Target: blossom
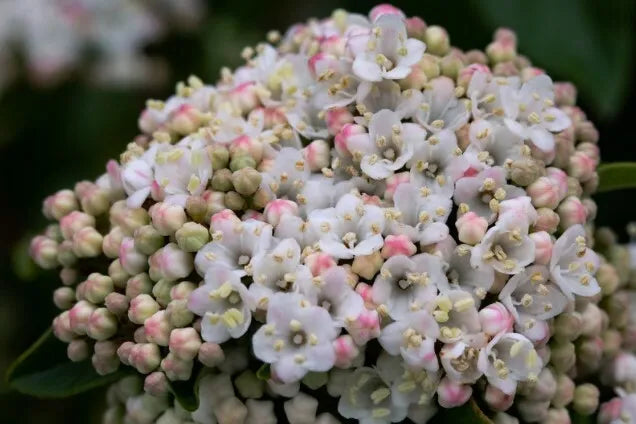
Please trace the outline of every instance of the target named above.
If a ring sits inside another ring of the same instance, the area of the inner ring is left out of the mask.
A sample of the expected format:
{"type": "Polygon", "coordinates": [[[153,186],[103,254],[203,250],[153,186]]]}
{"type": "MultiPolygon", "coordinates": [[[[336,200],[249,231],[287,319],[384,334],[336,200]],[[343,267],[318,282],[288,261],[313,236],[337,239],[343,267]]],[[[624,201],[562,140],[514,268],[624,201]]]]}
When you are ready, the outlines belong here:
{"type": "Polygon", "coordinates": [[[480,243],[471,249],[471,265],[478,269],[486,267],[490,267],[499,272],[506,274],[516,274],[522,271],[525,266],[533,262],[535,255],[535,244],[522,227],[517,226],[504,220],[489,229],[480,243]]]}

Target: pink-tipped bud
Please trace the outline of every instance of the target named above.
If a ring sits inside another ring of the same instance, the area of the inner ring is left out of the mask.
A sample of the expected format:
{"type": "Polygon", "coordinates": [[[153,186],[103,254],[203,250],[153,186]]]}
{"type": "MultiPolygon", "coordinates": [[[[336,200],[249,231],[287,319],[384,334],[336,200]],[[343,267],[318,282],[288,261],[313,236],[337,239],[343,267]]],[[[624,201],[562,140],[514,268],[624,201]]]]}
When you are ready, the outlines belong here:
{"type": "Polygon", "coordinates": [[[60,227],[63,235],[66,240],[72,240],[76,232],[83,228],[88,227],[95,227],[95,218],[92,216],[78,211],[74,211],[60,219],[60,227]]]}
{"type": "Polygon", "coordinates": [[[560,218],[558,214],[551,209],[547,208],[537,208],[537,219],[533,227],[535,231],[544,231],[550,234],[555,233],[558,228],[560,222],[560,218]]]}
{"type": "Polygon", "coordinates": [[[334,258],[329,255],[325,253],[320,252],[316,252],[308,255],[305,259],[304,262],[309,268],[313,276],[318,276],[320,275],[330,268],[337,265],[337,263],[334,258]]]}
{"type": "Polygon", "coordinates": [[[460,72],[457,79],[458,83],[458,86],[463,86],[461,87],[467,88],[471,80],[474,73],[477,72],[491,74],[490,68],[486,65],[479,63],[475,63],[463,68],[460,72]]]}
{"type": "Polygon", "coordinates": [[[196,131],[204,121],[204,117],[199,110],[189,104],[185,103],[181,105],[172,113],[168,124],[170,129],[182,135],[190,134],[196,131]]]}
{"type": "Polygon", "coordinates": [[[115,372],[119,368],[120,362],[117,353],[117,344],[111,341],[97,341],[94,346],[94,353],[92,357],[92,364],[98,374],[105,375],[115,372]]]}
{"type": "Polygon", "coordinates": [[[530,237],[534,243],[535,247],[535,263],[543,265],[547,265],[550,261],[552,254],[553,243],[550,235],[545,231],[538,232],[530,233],[530,237]]]}
{"type": "Polygon", "coordinates": [[[70,213],[78,209],[79,206],[73,190],[64,189],[66,190],[61,190],[50,196],[45,199],[43,205],[43,213],[47,218],[52,219],[59,220],[70,213]]]}
{"type": "Polygon", "coordinates": [[[75,296],[75,292],[72,288],[68,287],[59,287],[54,291],[53,295],[53,299],[54,303],[59,309],[66,310],[72,307],[76,300],[75,296]]]}
{"type": "Polygon", "coordinates": [[[325,118],[330,135],[335,135],[339,133],[343,128],[347,124],[354,122],[354,118],[351,112],[346,108],[332,108],[327,110],[325,114],[325,118]]]}
{"type": "Polygon", "coordinates": [[[151,256],[149,260],[150,267],[149,272],[150,278],[156,281],[161,279],[165,279],[169,281],[174,281],[178,279],[187,277],[193,271],[193,259],[192,254],[181,250],[174,242],[167,245],[160,249],[151,256]]]}
{"type": "Polygon", "coordinates": [[[68,343],[72,341],[76,334],[72,329],[70,323],[70,311],[64,311],[53,320],[52,326],[54,335],[60,340],[68,343]]]}
{"type": "Polygon", "coordinates": [[[193,360],[184,360],[177,357],[174,354],[170,353],[161,361],[161,368],[165,373],[167,378],[172,381],[184,381],[189,379],[192,373],[193,364],[193,360]]]}
{"type": "Polygon", "coordinates": [[[458,237],[461,242],[472,245],[478,244],[485,235],[488,225],[488,221],[475,213],[469,211],[458,218],[455,224],[458,231],[458,237]]]}
{"type": "Polygon", "coordinates": [[[71,327],[72,331],[79,335],[86,335],[89,320],[96,307],[92,304],[84,300],[79,300],[69,311],[70,329],[71,327]]]}
{"type": "MultiPolygon", "coordinates": [[[[415,254],[418,248],[412,242],[406,235],[390,235],[386,237],[384,245],[381,252],[382,257],[386,259],[396,255],[400,255],[411,256],[415,254]]],[[[374,271],[378,272],[379,268],[374,271]]]]}
{"type": "Polygon", "coordinates": [[[129,307],[129,299],[124,295],[120,293],[112,292],[106,296],[104,302],[106,307],[110,312],[119,317],[125,316],[129,307]]]}
{"type": "Polygon", "coordinates": [[[554,85],[554,100],[557,106],[573,106],[576,104],[577,92],[576,87],[572,83],[568,82],[556,82],[554,85]]]}
{"type": "Polygon", "coordinates": [[[472,386],[458,383],[445,376],[440,382],[437,389],[438,399],[439,405],[445,408],[452,408],[460,406],[467,402],[472,394],[472,386]]]}
{"type": "Polygon", "coordinates": [[[144,326],[147,342],[155,343],[160,346],[168,346],[169,342],[170,334],[172,327],[166,316],[165,310],[160,310],[155,313],[144,321],[144,326]]]}
{"type": "Polygon", "coordinates": [[[86,334],[93,339],[98,340],[106,340],[116,334],[118,326],[117,317],[105,308],[97,308],[91,315],[88,321],[86,334]]]}
{"type": "Polygon", "coordinates": [[[351,271],[356,274],[368,280],[374,279],[373,278],[383,265],[384,261],[380,252],[377,251],[369,255],[360,256],[356,256],[351,266],[351,271]]]}
{"type": "Polygon", "coordinates": [[[188,309],[187,305],[188,299],[176,299],[169,302],[166,308],[166,316],[172,326],[178,328],[187,326],[191,324],[194,318],[193,313],[188,309]]]}
{"type": "Polygon", "coordinates": [[[127,297],[131,299],[141,294],[150,294],[152,291],[153,283],[147,273],[142,273],[131,277],[127,280],[125,291],[127,297]]]}
{"type": "Polygon", "coordinates": [[[185,328],[178,328],[171,331],[169,341],[169,348],[170,352],[180,359],[185,360],[193,360],[198,354],[201,344],[201,340],[198,332],[193,327],[189,327],[185,328]]]}
{"type": "Polygon", "coordinates": [[[298,215],[298,205],[294,202],[290,200],[282,199],[277,199],[269,202],[265,207],[264,212],[264,216],[267,222],[274,226],[278,225],[280,221],[281,217],[287,214],[294,215],[298,215]]]}
{"type": "Polygon", "coordinates": [[[117,352],[118,357],[123,364],[126,365],[131,365],[130,360],[130,355],[132,350],[135,345],[135,343],[131,341],[125,341],[118,347],[117,352]]]}
{"type": "Polygon", "coordinates": [[[584,120],[575,123],[575,128],[577,140],[584,142],[597,143],[599,138],[599,134],[597,129],[591,121],[584,120]]]}
{"type": "Polygon", "coordinates": [[[70,342],[67,347],[67,355],[69,359],[73,362],[79,362],[84,360],[88,358],[90,354],[90,347],[86,340],[82,339],[75,339],[70,342]]]}
{"type": "Polygon", "coordinates": [[[489,384],[486,388],[484,396],[484,399],[490,408],[496,411],[505,411],[511,407],[514,401],[515,396],[506,394],[498,388],[494,386],[489,384]]]}
{"type": "Polygon", "coordinates": [[[622,398],[616,397],[607,402],[601,404],[597,418],[597,424],[610,424],[616,422],[620,422],[621,413],[623,409],[623,404],[624,402],[622,398]]]}
{"type": "Polygon", "coordinates": [[[345,124],[342,128],[336,135],[334,139],[334,146],[339,155],[346,157],[352,155],[348,148],[348,142],[350,138],[357,135],[366,133],[366,129],[361,125],[350,123],[352,124],[345,124]]]}
{"type": "Polygon", "coordinates": [[[144,391],[150,395],[159,397],[167,394],[169,390],[168,380],[163,372],[159,371],[155,371],[147,375],[144,381],[144,391]]]}
{"type": "Polygon", "coordinates": [[[161,361],[161,355],[158,345],[151,343],[137,343],[130,350],[128,358],[130,365],[136,368],[141,374],[147,374],[155,370],[159,365],[161,361]]]}
{"type": "Polygon", "coordinates": [[[154,298],[147,294],[140,294],[131,300],[128,312],[128,316],[131,321],[136,324],[144,324],[144,322],[159,310],[159,304],[154,299],[154,298]]]}
{"type": "Polygon", "coordinates": [[[586,210],[580,199],[575,196],[569,196],[559,205],[557,211],[559,215],[561,228],[566,229],[574,225],[586,223],[587,215],[586,210]]]}
{"type": "Polygon", "coordinates": [[[533,205],[537,208],[545,207],[551,209],[555,209],[559,203],[560,199],[559,191],[559,187],[552,182],[548,177],[541,177],[527,187],[527,194],[531,197],[533,205]]]}
{"type": "Polygon", "coordinates": [[[188,221],[186,215],[184,208],[180,205],[164,203],[159,203],[152,205],[149,211],[153,225],[162,236],[171,236],[188,221]]]}
{"type": "Polygon", "coordinates": [[[204,365],[211,368],[217,366],[225,360],[225,356],[223,350],[219,344],[213,343],[205,342],[201,344],[199,349],[197,359],[204,365]]]}
{"type": "Polygon", "coordinates": [[[483,308],[479,312],[479,320],[482,327],[482,331],[488,335],[493,336],[502,332],[507,332],[511,330],[514,322],[514,318],[502,303],[496,302],[483,308]]]}
{"type": "Polygon", "coordinates": [[[334,348],[336,356],[335,366],[342,368],[348,368],[351,366],[352,362],[360,353],[358,348],[350,335],[344,335],[337,338],[333,343],[334,348]]]}
{"type": "Polygon", "coordinates": [[[324,140],[319,139],[313,141],[306,147],[302,151],[303,157],[304,157],[309,168],[313,173],[329,166],[331,157],[329,144],[324,140]]]}
{"type": "Polygon", "coordinates": [[[410,181],[410,174],[407,172],[403,172],[401,173],[397,173],[392,175],[386,179],[386,186],[384,194],[387,200],[392,200],[395,192],[400,184],[407,183],[410,181]]]}
{"type": "Polygon", "coordinates": [[[373,302],[372,295],[372,286],[366,283],[362,282],[356,285],[355,290],[363,299],[368,310],[369,309],[374,309],[378,306],[373,302]]]}
{"type": "Polygon", "coordinates": [[[424,40],[425,33],[427,26],[424,20],[416,16],[405,19],[407,31],[409,38],[414,38],[424,40]]]}
{"type": "Polygon", "coordinates": [[[70,240],[63,240],[57,247],[57,261],[61,265],[65,267],[70,267],[74,266],[77,262],[78,258],[73,251],[73,242],[70,240]]]}
{"type": "Polygon", "coordinates": [[[259,98],[257,94],[256,85],[252,80],[238,85],[227,93],[227,97],[231,104],[239,111],[244,114],[253,110],[260,104],[259,98]]]}
{"type": "Polygon", "coordinates": [[[259,140],[255,138],[251,137],[247,135],[243,135],[238,137],[231,142],[229,147],[229,151],[232,157],[244,156],[246,155],[251,157],[257,163],[261,162],[263,155],[263,143],[259,140]]]}
{"type": "Polygon", "coordinates": [[[207,209],[206,216],[204,221],[209,221],[212,214],[220,212],[226,209],[224,202],[224,193],[210,190],[206,190],[201,196],[204,201],[205,201],[207,209]]]}
{"type": "Polygon", "coordinates": [[[558,191],[559,201],[560,201],[567,195],[568,191],[568,187],[569,183],[568,174],[562,170],[554,167],[550,167],[546,169],[546,177],[557,187],[558,191]]]}
{"type": "Polygon", "coordinates": [[[57,242],[45,236],[36,236],[31,240],[29,251],[31,257],[37,265],[44,269],[51,269],[59,265],[58,260],[59,246],[57,242]]]}
{"type": "Polygon", "coordinates": [[[580,151],[576,151],[569,159],[569,165],[568,170],[570,175],[582,182],[587,181],[593,177],[598,163],[595,159],[584,152],[580,151]]]}
{"type": "Polygon", "coordinates": [[[124,232],[122,231],[121,227],[116,226],[111,229],[111,231],[103,237],[102,250],[106,256],[113,259],[119,257],[119,251],[121,243],[125,236],[124,232]]]}
{"type": "Polygon", "coordinates": [[[98,273],[91,273],[84,283],[84,295],[85,299],[94,304],[99,304],[103,303],[107,295],[113,292],[114,286],[112,278],[98,273]]]}
{"type": "Polygon", "coordinates": [[[148,266],[147,256],[135,248],[135,240],[131,237],[125,237],[120,244],[119,257],[119,261],[123,268],[128,274],[133,275],[138,274],[146,270],[148,266]]]}
{"type": "Polygon", "coordinates": [[[89,214],[89,215],[98,216],[108,211],[110,204],[107,191],[92,182],[84,181],[76,184],[75,189],[75,193],[80,202],[83,211],[89,214]]]}
{"type": "Polygon", "coordinates": [[[390,4],[381,4],[374,7],[369,13],[370,21],[375,22],[381,15],[395,15],[400,17],[405,18],[404,12],[398,8],[390,4]]]}
{"type": "Polygon", "coordinates": [[[533,423],[538,422],[543,423],[547,420],[550,403],[549,401],[535,401],[520,397],[515,404],[517,408],[518,414],[523,421],[524,422],[531,422],[533,423]]]}
{"type": "Polygon", "coordinates": [[[347,330],[357,345],[364,345],[370,340],[379,336],[380,334],[380,318],[376,310],[365,310],[358,316],[356,320],[347,325],[347,330]]]}
{"type": "Polygon", "coordinates": [[[485,51],[491,62],[495,64],[511,61],[516,57],[516,37],[501,37],[496,39],[487,46],[485,51]]]}

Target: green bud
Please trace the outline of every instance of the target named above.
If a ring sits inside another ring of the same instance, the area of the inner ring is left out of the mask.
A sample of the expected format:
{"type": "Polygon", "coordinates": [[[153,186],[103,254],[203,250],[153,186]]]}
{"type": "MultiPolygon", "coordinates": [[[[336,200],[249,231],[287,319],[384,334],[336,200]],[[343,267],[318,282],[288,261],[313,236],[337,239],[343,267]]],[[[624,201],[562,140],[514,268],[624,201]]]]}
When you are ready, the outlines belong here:
{"type": "Polygon", "coordinates": [[[151,293],[154,284],[147,273],[144,272],[136,275],[129,278],[126,284],[125,291],[126,296],[131,299],[136,297],[141,294],[147,294],[151,293]]]}
{"type": "Polygon", "coordinates": [[[212,165],[212,169],[217,170],[227,167],[229,160],[230,155],[228,150],[226,147],[218,145],[208,147],[208,152],[212,165]]]}
{"type": "Polygon", "coordinates": [[[175,282],[166,280],[165,279],[161,279],[153,286],[152,293],[157,302],[163,307],[165,307],[171,302],[170,292],[172,288],[175,284],[175,282]]]}
{"type": "Polygon", "coordinates": [[[607,314],[612,325],[612,327],[619,329],[625,328],[628,323],[630,306],[629,296],[627,291],[622,290],[614,293],[612,296],[608,296],[603,299],[601,306],[607,314]]]}
{"type": "Polygon", "coordinates": [[[70,267],[74,265],[77,261],[77,257],[73,251],[73,244],[70,240],[66,240],[61,243],[58,246],[57,256],[57,260],[62,266],[66,267],[70,267]]]}
{"type": "Polygon", "coordinates": [[[308,372],[302,380],[302,383],[312,390],[316,390],[326,385],[328,381],[328,372],[308,372]]]}
{"type": "Polygon", "coordinates": [[[516,184],[524,187],[529,185],[541,176],[545,174],[545,166],[542,162],[532,158],[524,158],[513,161],[510,165],[509,170],[510,179],[516,184]]]}
{"type": "Polygon", "coordinates": [[[236,378],[234,382],[237,389],[239,393],[243,398],[252,399],[260,399],[263,394],[263,381],[257,378],[257,376],[250,370],[245,370],[236,378]]]}
{"type": "Polygon", "coordinates": [[[573,399],[575,386],[571,378],[565,374],[559,374],[556,378],[556,391],[554,396],[551,401],[554,406],[558,408],[564,407],[570,404],[573,399]]]}
{"type": "Polygon", "coordinates": [[[134,233],[135,248],[145,255],[151,255],[165,245],[165,238],[158,232],[156,228],[151,225],[145,225],[136,229],[134,233]]]}
{"type": "Polygon", "coordinates": [[[255,209],[263,209],[268,203],[271,199],[271,195],[265,190],[260,187],[254,194],[251,198],[251,206],[255,209]]]}
{"type": "Polygon", "coordinates": [[[262,177],[260,173],[253,168],[249,167],[245,167],[237,171],[232,174],[232,183],[236,192],[244,196],[249,196],[255,193],[259,188],[262,181],[262,177]]]}
{"type": "Polygon", "coordinates": [[[224,202],[226,207],[234,211],[239,211],[245,209],[246,205],[246,201],[241,195],[233,191],[229,191],[231,192],[226,193],[224,197],[224,202]]]}
{"type": "Polygon", "coordinates": [[[602,339],[598,337],[591,338],[583,337],[576,341],[577,369],[580,376],[589,374],[598,370],[600,366],[603,353],[603,346],[602,339]]]}
{"type": "Polygon", "coordinates": [[[115,286],[119,288],[124,288],[128,279],[130,276],[123,268],[119,260],[120,259],[115,259],[110,265],[108,269],[108,274],[111,278],[115,286]]]}
{"type": "Polygon", "coordinates": [[[175,235],[179,248],[187,252],[195,252],[202,248],[209,240],[209,232],[207,228],[200,224],[193,222],[187,222],[178,230],[175,235]]]}
{"type": "Polygon", "coordinates": [[[228,169],[224,168],[218,170],[214,172],[211,182],[211,187],[216,191],[226,192],[232,190],[233,186],[232,183],[232,172],[228,169]]]}
{"type": "Polygon", "coordinates": [[[429,26],[425,32],[425,41],[428,52],[435,55],[440,56],[447,54],[450,48],[450,40],[447,31],[443,28],[439,26],[429,26]]]}
{"type": "Polygon", "coordinates": [[[474,49],[475,50],[470,50],[466,52],[465,53],[465,58],[466,64],[474,64],[476,63],[486,65],[488,64],[488,58],[485,53],[480,50],[474,49]]]}
{"type": "Polygon", "coordinates": [[[451,53],[443,57],[440,62],[440,69],[442,74],[454,80],[456,79],[459,73],[464,66],[462,60],[456,55],[451,53]]]}
{"type": "Polygon", "coordinates": [[[256,162],[251,156],[242,154],[232,157],[230,164],[230,168],[233,172],[246,167],[256,168],[256,162]]]}
{"type": "Polygon", "coordinates": [[[576,360],[575,345],[569,342],[551,344],[551,351],[550,362],[556,371],[560,373],[567,373],[575,364],[576,360]]]}
{"type": "Polygon", "coordinates": [[[439,76],[441,71],[440,72],[439,58],[430,54],[425,53],[420,61],[418,65],[422,70],[426,76],[429,80],[435,78],[439,76]]]}
{"type": "Polygon", "coordinates": [[[196,222],[201,223],[205,222],[208,211],[208,207],[207,203],[203,197],[199,196],[189,196],[186,202],[186,211],[192,220],[196,222]]]}
{"type": "Polygon", "coordinates": [[[187,299],[177,299],[169,302],[166,308],[166,316],[171,325],[176,328],[180,328],[185,327],[191,324],[194,318],[193,313],[188,309],[187,304],[187,299]]]}
{"type": "Polygon", "coordinates": [[[610,295],[616,291],[620,283],[618,273],[615,267],[608,263],[603,263],[599,266],[596,277],[601,289],[604,296],[610,295]]]}
{"type": "Polygon", "coordinates": [[[595,385],[588,383],[582,384],[576,387],[574,392],[573,409],[578,413],[585,416],[593,414],[598,407],[600,394],[599,390],[595,385]]]}
{"type": "Polygon", "coordinates": [[[561,341],[571,341],[577,339],[581,334],[583,323],[583,319],[580,313],[576,312],[564,312],[556,317],[554,321],[554,339],[561,341]]]}

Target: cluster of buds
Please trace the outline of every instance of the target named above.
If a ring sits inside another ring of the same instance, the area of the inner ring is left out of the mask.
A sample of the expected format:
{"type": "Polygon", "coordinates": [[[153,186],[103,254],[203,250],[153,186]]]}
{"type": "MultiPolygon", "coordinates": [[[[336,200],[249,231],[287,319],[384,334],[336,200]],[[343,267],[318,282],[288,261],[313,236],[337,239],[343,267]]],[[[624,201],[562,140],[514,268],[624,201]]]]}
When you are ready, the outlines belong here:
{"type": "Polygon", "coordinates": [[[597,131],[575,104],[576,91],[570,83],[556,83],[516,52],[516,37],[510,30],[499,29],[485,53],[452,48],[445,30],[382,4],[365,17],[339,10],[327,19],[294,26],[285,36],[272,32],[267,43],[243,50],[247,63],[233,72],[225,68],[216,86],[191,76],[168,101],[149,101],[138,122],[142,132],[95,182],[81,182],[44,200],[44,215],[58,221],[31,242],[32,257],[43,269],[60,267],[63,286],[55,291],[54,301],[64,311],[53,320],[54,334],[67,343],[70,360],[91,358],[97,372],[106,374],[128,365],[144,376],[143,388],[131,395],[125,409],[115,403],[107,416],[126,422],[276,422],[279,401],[290,423],[339,422],[331,415],[319,412],[315,393],[338,398],[337,414],[365,423],[426,422],[441,408],[458,407],[474,397],[505,421],[569,423],[569,410],[591,415],[598,408],[598,388],[582,381],[600,369],[605,355],[618,355],[625,335],[608,327],[620,317],[629,329],[618,270],[592,250],[596,205],[589,195],[597,188],[597,131]],[[198,410],[189,414],[172,405],[168,392],[171,382],[191,379],[200,376],[198,410]],[[148,402],[153,412],[136,421],[136,408],[148,402]]]}

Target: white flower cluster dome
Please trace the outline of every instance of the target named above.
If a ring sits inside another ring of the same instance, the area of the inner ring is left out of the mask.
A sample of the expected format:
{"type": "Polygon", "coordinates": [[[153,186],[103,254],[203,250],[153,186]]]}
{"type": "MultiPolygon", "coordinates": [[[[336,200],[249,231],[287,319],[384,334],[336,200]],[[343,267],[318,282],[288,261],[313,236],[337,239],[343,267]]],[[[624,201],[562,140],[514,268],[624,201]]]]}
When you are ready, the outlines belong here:
{"type": "Polygon", "coordinates": [[[32,258],[43,268],[61,267],[63,286],[55,291],[55,302],[64,311],[53,321],[54,334],[67,343],[70,360],[91,358],[96,370],[104,375],[127,365],[145,376],[145,394],[135,395],[125,422],[150,423],[170,407],[168,422],[274,422],[280,402],[290,423],[337,422],[343,417],[365,423],[426,422],[441,408],[457,407],[473,397],[498,412],[508,409],[517,393],[522,420],[544,422],[549,409],[567,413],[564,405],[536,398],[537,388],[576,367],[574,352],[556,357],[570,367],[553,365],[552,342],[574,340],[558,321],[589,314],[589,321],[600,314],[601,286],[594,275],[602,264],[590,247],[595,205],[589,196],[597,186],[598,133],[575,103],[576,90],[570,83],[556,83],[517,52],[515,34],[501,28],[485,52],[453,49],[443,28],[406,16],[394,6],[380,5],[366,17],[338,10],[328,19],[293,26],[286,34],[269,33],[270,43],[244,49],[245,65],[233,71],[225,68],[217,85],[207,85],[194,76],[177,86],[177,94],[165,101],[150,100],[138,121],[142,132],[95,182],[83,181],[44,200],[44,215],[59,221],[31,243],[32,258]],[[199,409],[192,413],[171,407],[171,400],[149,401],[151,396],[166,396],[171,384],[200,377],[199,409]],[[316,392],[339,399],[336,408],[320,413],[316,392]],[[164,406],[137,420],[140,401],[164,406]]]}

